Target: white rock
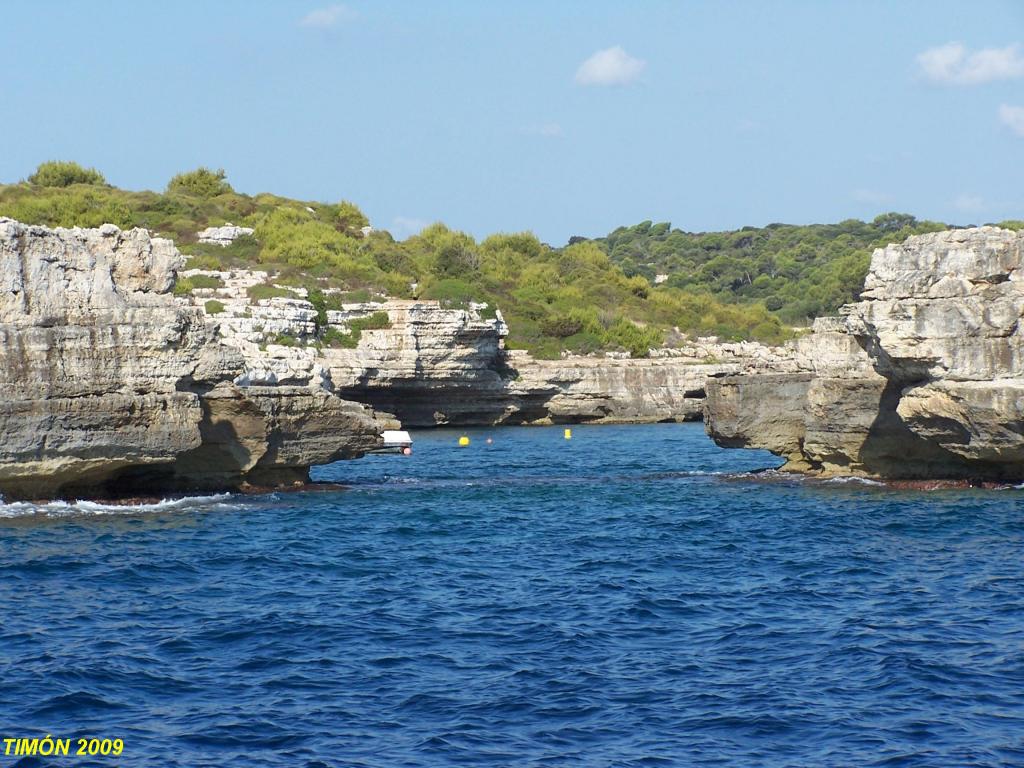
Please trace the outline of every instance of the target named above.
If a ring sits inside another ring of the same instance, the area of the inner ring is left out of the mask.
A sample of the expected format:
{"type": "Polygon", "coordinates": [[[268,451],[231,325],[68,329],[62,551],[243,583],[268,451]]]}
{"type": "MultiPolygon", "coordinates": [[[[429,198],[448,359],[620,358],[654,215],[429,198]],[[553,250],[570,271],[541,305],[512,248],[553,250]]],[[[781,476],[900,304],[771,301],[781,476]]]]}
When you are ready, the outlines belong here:
{"type": "Polygon", "coordinates": [[[722,444],[769,448],[790,460],[790,468],[830,474],[856,474],[901,478],[1024,480],[1024,436],[1021,429],[1024,399],[1024,285],[1018,278],[1024,258],[1024,233],[986,226],[920,235],[874,251],[861,301],[842,308],[840,318],[818,319],[813,334],[797,341],[795,366],[756,375],[727,378],[711,384],[707,408],[709,433],[722,444]]]}
{"type": "Polygon", "coordinates": [[[199,243],[213,244],[225,247],[232,244],[239,237],[252,235],[256,231],[252,228],[237,226],[230,224],[223,225],[225,226],[207,228],[198,233],[198,239],[199,243]]]}

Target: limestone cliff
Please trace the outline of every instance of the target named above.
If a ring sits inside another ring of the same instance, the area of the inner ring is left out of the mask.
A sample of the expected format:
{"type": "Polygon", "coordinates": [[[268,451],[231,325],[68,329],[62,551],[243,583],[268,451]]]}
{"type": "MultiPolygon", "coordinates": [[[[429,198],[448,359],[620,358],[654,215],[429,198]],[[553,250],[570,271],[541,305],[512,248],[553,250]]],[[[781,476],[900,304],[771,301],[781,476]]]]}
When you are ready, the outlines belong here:
{"type": "Polygon", "coordinates": [[[843,307],[840,318],[819,319],[812,334],[799,342],[796,357],[786,366],[775,365],[770,371],[727,376],[709,382],[706,416],[708,432],[720,445],[766,448],[788,459],[786,468],[829,475],[857,475],[899,479],[969,479],[1003,481],[1024,481],[1024,331],[1019,323],[1024,310],[1023,234],[987,226],[917,236],[874,252],[860,302],[843,307]]]}
{"type": "Polygon", "coordinates": [[[648,359],[593,357],[569,357],[558,360],[535,360],[524,354],[513,354],[509,360],[517,376],[508,383],[508,390],[518,408],[505,421],[548,421],[556,423],[586,422],[595,423],[644,423],[699,420],[701,416],[706,382],[709,376],[738,371],[758,358],[770,358],[773,353],[766,347],[750,343],[725,344],[714,341],[699,341],[648,359]]]}
{"type": "Polygon", "coordinates": [[[739,369],[738,356],[744,353],[732,347],[727,361],[713,360],[707,348],[690,348],[691,355],[640,360],[577,356],[556,360],[536,360],[524,351],[505,350],[502,341],[507,330],[500,317],[487,321],[472,310],[444,309],[433,302],[388,302],[382,305],[391,317],[391,328],[364,332],[358,348],[323,351],[333,382],[344,395],[396,415],[407,426],[676,421],[700,418],[704,382],[709,374],[739,369]]]}
{"type": "Polygon", "coordinates": [[[0,421],[0,493],[6,497],[109,496],[177,490],[234,488],[244,483],[271,484],[304,480],[310,465],[359,454],[380,444],[381,423],[366,406],[344,401],[319,386],[251,387],[234,384],[246,367],[241,351],[219,342],[202,312],[175,301],[170,292],[183,259],[170,241],[151,237],[143,230],[122,231],[110,224],[96,229],[47,229],[0,218],[0,421]]]}
{"type": "Polygon", "coordinates": [[[498,311],[489,319],[483,307],[445,308],[433,301],[393,300],[346,304],[341,311],[325,311],[326,330],[350,339],[353,324],[376,313],[386,313],[387,327],[363,330],[347,347],[320,343],[317,337],[316,312],[301,289],[292,289],[295,296],[252,300],[248,293],[253,286],[274,280],[268,273],[242,270],[215,272],[186,272],[219,280],[222,287],[196,290],[190,300],[196,308],[215,298],[225,310],[211,318],[224,342],[242,351],[246,363],[245,382],[255,384],[326,382],[343,396],[397,416],[404,426],[475,425],[595,422],[646,422],[699,420],[707,376],[740,371],[744,366],[775,359],[777,352],[758,344],[695,340],[679,349],[662,350],[653,358],[638,360],[601,356],[538,360],[523,352],[503,348],[507,329],[498,311]]]}

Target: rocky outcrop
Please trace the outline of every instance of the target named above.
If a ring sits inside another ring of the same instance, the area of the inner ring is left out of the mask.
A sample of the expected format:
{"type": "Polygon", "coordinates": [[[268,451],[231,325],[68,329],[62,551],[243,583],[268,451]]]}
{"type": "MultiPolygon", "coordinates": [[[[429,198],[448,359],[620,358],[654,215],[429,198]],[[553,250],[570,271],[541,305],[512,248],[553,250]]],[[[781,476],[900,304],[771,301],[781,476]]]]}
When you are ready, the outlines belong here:
{"type": "Polygon", "coordinates": [[[299,288],[292,297],[251,300],[248,293],[252,286],[274,280],[265,273],[244,271],[214,272],[196,270],[221,282],[222,288],[195,290],[190,300],[196,308],[215,298],[225,309],[213,319],[224,342],[241,351],[247,367],[242,380],[249,384],[328,382],[340,395],[394,415],[406,426],[475,425],[596,422],[656,422],[700,419],[706,377],[739,371],[746,366],[775,359],[779,352],[755,343],[722,343],[709,339],[694,340],[679,349],[660,350],[657,356],[644,360],[575,356],[554,360],[536,360],[525,352],[505,349],[506,326],[499,312],[488,313],[486,305],[473,305],[466,309],[444,308],[434,301],[397,300],[344,304],[341,311],[325,311],[326,328],[317,328],[317,313],[299,288]],[[355,340],[350,329],[375,313],[387,315],[386,327],[363,329],[355,340]],[[351,341],[346,346],[321,343],[331,335],[351,341]]]}
{"type": "Polygon", "coordinates": [[[216,227],[209,227],[201,231],[197,234],[198,242],[206,244],[212,244],[224,247],[231,245],[236,240],[240,237],[253,235],[255,230],[252,228],[226,224],[227,225],[216,227]]]}
{"type": "Polygon", "coordinates": [[[765,448],[787,458],[787,469],[830,475],[854,475],[898,479],[1024,480],[1024,331],[1019,323],[1024,312],[1024,234],[992,227],[979,227],[916,236],[874,252],[860,302],[843,307],[840,318],[819,319],[812,334],[799,342],[790,363],[759,372],[721,377],[709,382],[705,416],[709,433],[721,445],[765,448]]]}
{"type": "Polygon", "coordinates": [[[380,304],[347,305],[344,312],[328,314],[333,326],[345,331],[353,319],[375,312],[387,312],[390,327],[363,331],[355,348],[324,349],[324,359],[332,380],[344,396],[366,403],[396,416],[405,427],[430,426],[441,424],[492,424],[501,422],[508,406],[507,380],[511,373],[507,368],[502,343],[507,329],[499,314],[489,319],[470,309],[446,309],[433,302],[391,300],[380,304]]]}
{"type": "Polygon", "coordinates": [[[366,406],[343,401],[320,385],[244,386],[245,359],[241,351],[222,342],[202,312],[174,300],[170,292],[182,259],[170,241],[151,237],[143,230],[122,231],[110,224],[96,229],[47,229],[0,218],[0,385],[5,393],[0,405],[0,493],[6,497],[113,496],[129,493],[234,488],[246,483],[265,485],[304,480],[310,465],[358,455],[381,444],[379,433],[390,423],[378,420],[366,406]]]}
{"type": "Polygon", "coordinates": [[[517,375],[506,386],[517,408],[505,420],[519,421],[614,423],[645,423],[700,420],[705,393],[705,383],[710,376],[737,372],[759,358],[769,359],[772,354],[768,348],[752,343],[731,344],[699,340],[684,347],[647,359],[572,356],[557,360],[535,360],[524,354],[513,353],[509,363],[517,375]]]}
{"type": "MultiPolygon", "coordinates": [[[[450,358],[430,366],[427,355],[412,355],[421,366],[407,369],[405,375],[385,361],[368,362],[363,345],[343,355],[328,354],[333,380],[341,382],[344,395],[397,415],[405,426],[577,423],[644,423],[700,419],[704,383],[709,373],[740,369],[738,365],[679,359],[636,360],[595,357],[569,357],[558,360],[538,360],[521,351],[494,350],[490,355],[481,354],[481,342],[468,343],[450,349],[463,350],[465,367],[452,366],[450,358]]],[[[487,336],[490,345],[495,339],[493,332],[487,336]]]]}

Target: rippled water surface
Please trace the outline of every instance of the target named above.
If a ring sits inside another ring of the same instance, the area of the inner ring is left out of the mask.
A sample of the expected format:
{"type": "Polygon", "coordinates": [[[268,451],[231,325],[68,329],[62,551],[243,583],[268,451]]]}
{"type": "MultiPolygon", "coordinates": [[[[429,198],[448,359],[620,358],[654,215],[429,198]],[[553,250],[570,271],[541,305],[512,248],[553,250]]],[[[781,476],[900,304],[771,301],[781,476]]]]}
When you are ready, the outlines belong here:
{"type": "MultiPolygon", "coordinates": [[[[899,492],[865,485],[752,479],[734,474],[777,463],[765,453],[717,450],[695,424],[647,427],[576,427],[569,442],[558,428],[471,430],[472,445],[459,449],[456,431],[418,433],[414,457],[378,456],[321,469],[318,477],[352,484],[350,490],[243,498],[221,496],[127,510],[90,505],[0,506],[0,736],[91,735],[125,739],[125,755],[94,764],[133,766],[687,766],[1024,765],[1024,512],[1021,491],[899,492]]],[[[19,765],[85,765],[80,758],[19,765]]]]}

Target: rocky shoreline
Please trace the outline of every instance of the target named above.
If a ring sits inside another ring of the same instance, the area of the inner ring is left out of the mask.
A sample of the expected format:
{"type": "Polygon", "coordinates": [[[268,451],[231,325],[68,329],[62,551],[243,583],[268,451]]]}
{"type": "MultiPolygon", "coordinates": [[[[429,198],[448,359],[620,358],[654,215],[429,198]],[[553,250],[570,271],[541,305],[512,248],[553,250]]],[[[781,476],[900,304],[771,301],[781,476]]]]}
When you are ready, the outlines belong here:
{"type": "Polygon", "coordinates": [[[641,423],[700,420],[707,376],[738,372],[750,366],[775,360],[782,352],[753,342],[724,343],[697,339],[677,349],[657,350],[649,360],[608,356],[571,356],[556,360],[537,360],[524,351],[505,349],[504,340],[508,330],[499,311],[485,318],[486,307],[444,308],[436,301],[390,300],[345,304],[342,310],[326,310],[327,331],[348,335],[354,323],[382,312],[388,317],[386,327],[362,330],[355,347],[334,347],[317,344],[316,311],[303,289],[290,289],[293,296],[253,300],[248,293],[253,286],[273,284],[274,277],[262,271],[187,270],[182,275],[220,283],[220,287],[195,289],[187,302],[197,309],[214,300],[224,309],[210,319],[216,336],[225,344],[240,350],[245,360],[247,383],[310,385],[322,381],[342,396],[396,416],[405,427],[570,423],[641,423]]]}
{"type": "Polygon", "coordinates": [[[170,241],[152,237],[143,230],[122,231],[109,225],[96,229],[47,229],[0,218],[0,383],[6,395],[0,403],[0,491],[5,499],[131,496],[230,489],[244,485],[277,486],[308,482],[309,466],[359,456],[381,445],[381,431],[395,422],[358,403],[343,400],[325,388],[283,384],[276,386],[240,386],[246,364],[239,350],[219,342],[202,312],[177,302],[170,292],[183,259],[170,241]]]}
{"type": "Polygon", "coordinates": [[[150,236],[145,230],[45,228],[0,218],[0,384],[9,395],[0,404],[0,496],[11,499],[148,497],[158,494],[305,486],[311,466],[357,457],[381,447],[383,430],[406,426],[678,421],[700,419],[706,377],[735,371],[774,354],[762,345],[700,342],[645,361],[604,357],[539,360],[503,347],[507,329],[499,313],[487,320],[478,308],[446,309],[434,302],[392,300],[346,304],[322,316],[300,291],[254,299],[253,286],[272,286],[272,275],[244,269],[221,274],[185,269],[185,260],[169,240],[150,236]],[[218,288],[196,288],[183,297],[173,295],[179,275],[190,280],[201,274],[218,288]],[[359,323],[383,313],[388,322],[353,333],[359,323]],[[324,331],[350,340],[339,347],[318,342],[324,331]]]}
{"type": "Polygon", "coordinates": [[[705,419],[709,435],[721,446],[765,448],[787,459],[784,469],[822,477],[851,476],[898,482],[1017,483],[1024,479],[1024,349],[1019,321],[1024,312],[1021,234],[988,226],[923,235],[875,252],[861,301],[844,307],[839,318],[818,318],[812,333],[782,348],[698,338],[638,361],[612,355],[541,360],[505,347],[506,327],[500,313],[479,305],[448,309],[435,302],[392,299],[316,306],[304,290],[277,286],[272,275],[256,270],[192,271],[171,242],[138,229],[49,229],[0,218],[0,383],[8,394],[0,404],[0,494],[5,498],[116,498],[228,490],[305,487],[310,467],[380,449],[385,428],[570,423],[646,423],[705,419]],[[173,294],[178,279],[194,281],[196,288],[173,294]]]}
{"type": "Polygon", "coordinates": [[[1020,321],[1024,311],[1023,234],[993,227],[978,227],[917,236],[874,252],[860,302],[844,306],[839,317],[817,319],[812,334],[795,344],[796,355],[764,369],[712,378],[708,383],[705,413],[708,433],[720,446],[765,448],[787,459],[784,469],[826,477],[857,476],[896,481],[943,481],[982,484],[1020,483],[1024,478],[1024,333],[1020,321]]]}

